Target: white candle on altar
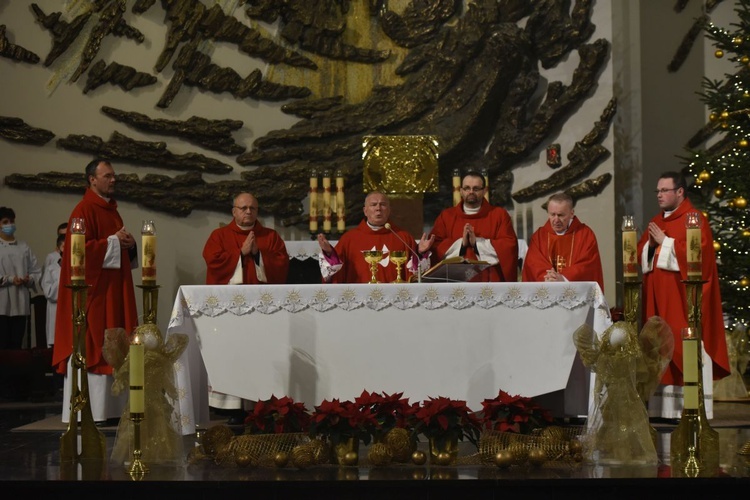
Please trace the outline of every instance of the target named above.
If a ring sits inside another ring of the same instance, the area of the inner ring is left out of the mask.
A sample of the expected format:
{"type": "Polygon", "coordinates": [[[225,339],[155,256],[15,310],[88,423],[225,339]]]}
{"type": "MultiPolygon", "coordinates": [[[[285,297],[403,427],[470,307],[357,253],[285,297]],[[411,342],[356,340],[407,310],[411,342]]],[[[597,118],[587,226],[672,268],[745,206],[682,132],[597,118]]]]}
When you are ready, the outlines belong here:
{"type": "Polygon", "coordinates": [[[130,360],[129,359],[130,379],[130,413],[144,413],[145,406],[144,385],[145,372],[144,359],[144,346],[139,335],[135,334],[132,339],[129,350],[130,360]]]}
{"type": "Polygon", "coordinates": [[[318,179],[317,174],[314,170],[310,178],[309,189],[309,231],[312,233],[317,233],[318,229],[317,213],[318,179]]]}
{"type": "Polygon", "coordinates": [[[327,234],[331,232],[331,220],[332,216],[331,203],[331,178],[329,172],[325,171],[323,174],[322,182],[323,192],[323,232],[327,234]]]}
{"type": "Polygon", "coordinates": [[[461,180],[460,171],[457,169],[453,171],[452,177],[453,197],[453,204],[454,206],[461,202],[461,196],[460,192],[461,186],[461,180]]]}
{"type": "Polygon", "coordinates": [[[156,239],[154,222],[150,220],[144,220],[142,224],[142,282],[156,282],[156,268],[155,264],[156,258],[156,239]]]}
{"type": "Polygon", "coordinates": [[[638,276],[637,261],[637,241],[636,230],[634,220],[632,215],[623,216],[622,231],[622,252],[623,276],[633,278],[638,276]]]}
{"type": "Polygon", "coordinates": [[[83,218],[73,218],[71,222],[70,251],[71,281],[85,281],[85,222],[83,218]]]}
{"type": "Polygon", "coordinates": [[[699,212],[692,212],[687,214],[686,224],[687,228],[686,242],[687,254],[687,275],[688,279],[698,280],[702,279],[701,233],[701,221],[699,212]]]}
{"type": "Polygon", "coordinates": [[[339,233],[343,233],[346,227],[345,212],[344,178],[341,172],[336,172],[336,202],[337,224],[337,229],[339,233]]]}

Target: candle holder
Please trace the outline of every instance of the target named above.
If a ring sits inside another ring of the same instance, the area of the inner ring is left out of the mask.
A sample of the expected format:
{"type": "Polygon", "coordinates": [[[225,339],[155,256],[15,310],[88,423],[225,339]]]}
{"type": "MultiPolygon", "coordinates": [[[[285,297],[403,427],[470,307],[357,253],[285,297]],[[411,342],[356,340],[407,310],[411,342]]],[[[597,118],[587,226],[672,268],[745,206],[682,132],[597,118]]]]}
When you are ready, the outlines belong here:
{"type": "Polygon", "coordinates": [[[672,433],[670,444],[670,458],[673,474],[689,477],[696,477],[705,473],[712,476],[719,465],[719,437],[717,432],[710,427],[705,410],[702,376],[703,365],[701,351],[702,334],[701,319],[702,287],[707,281],[690,279],[681,281],[686,285],[686,298],[688,313],[688,322],[691,328],[691,333],[697,342],[697,382],[698,402],[697,409],[683,409],[682,416],[678,425],[672,433]]]}
{"type": "Polygon", "coordinates": [[[637,332],[639,329],[639,323],[640,323],[638,314],[641,297],[641,290],[642,280],[637,277],[635,278],[623,277],[623,290],[624,294],[623,305],[623,314],[625,321],[635,326],[637,332]]]}
{"type": "Polygon", "coordinates": [[[133,436],[134,440],[133,455],[133,459],[130,468],[128,472],[133,480],[141,480],[149,471],[148,467],[142,462],[141,457],[142,453],[141,446],[141,437],[140,426],[144,417],[144,413],[134,413],[130,412],[130,418],[133,423],[133,436]]]}
{"type": "Polygon", "coordinates": [[[86,355],[86,302],[88,285],[81,281],[74,281],[65,287],[72,289],[73,329],[73,342],[71,358],[71,386],[70,415],[68,427],[60,438],[60,462],[95,461],[105,461],[106,447],[105,437],[96,426],[91,410],[87,372],[86,355]],[[81,447],[79,453],[78,429],[79,413],[80,417],[81,447]]]}

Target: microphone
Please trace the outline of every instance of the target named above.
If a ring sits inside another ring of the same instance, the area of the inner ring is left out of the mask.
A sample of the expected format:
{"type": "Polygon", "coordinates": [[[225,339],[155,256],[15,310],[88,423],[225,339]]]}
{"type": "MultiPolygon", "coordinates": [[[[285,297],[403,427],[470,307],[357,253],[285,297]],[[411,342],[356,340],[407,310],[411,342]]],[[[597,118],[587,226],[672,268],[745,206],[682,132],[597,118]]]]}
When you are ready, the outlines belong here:
{"type": "Polygon", "coordinates": [[[421,268],[420,263],[421,259],[418,253],[398,235],[398,233],[394,231],[390,223],[386,222],[384,226],[387,229],[399,239],[403,243],[413,256],[415,256],[417,260],[416,262],[418,283],[422,284],[421,283],[421,268]]]}

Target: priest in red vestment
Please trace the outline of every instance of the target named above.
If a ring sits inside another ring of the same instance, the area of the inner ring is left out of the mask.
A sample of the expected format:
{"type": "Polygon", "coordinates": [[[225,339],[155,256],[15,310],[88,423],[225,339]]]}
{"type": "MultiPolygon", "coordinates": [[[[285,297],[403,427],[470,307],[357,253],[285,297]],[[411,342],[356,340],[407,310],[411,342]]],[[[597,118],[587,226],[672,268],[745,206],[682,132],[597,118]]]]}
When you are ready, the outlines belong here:
{"type": "MultiPolygon", "coordinates": [[[[289,266],[289,258],[284,241],[275,230],[264,227],[258,219],[259,204],[255,196],[249,193],[240,193],[234,198],[232,211],[233,219],[230,223],[213,231],[204,246],[203,257],[206,263],[206,284],[211,285],[242,284],[246,285],[269,284],[282,284],[286,283],[289,266]]],[[[244,422],[245,412],[244,403],[241,398],[209,389],[209,406],[229,417],[228,423],[240,425],[244,422]]]]}
{"type": "MultiPolygon", "coordinates": [[[[334,248],[322,233],[318,235],[318,241],[322,251],[319,260],[323,281],[333,283],[367,283],[371,281],[372,275],[370,264],[365,261],[362,251],[371,250],[382,250],[383,256],[377,266],[376,279],[382,283],[391,283],[397,279],[396,265],[390,262],[390,252],[400,250],[407,251],[410,259],[407,265],[408,269],[416,271],[416,265],[425,270],[429,265],[429,252],[435,237],[428,237],[424,233],[418,244],[408,232],[388,222],[390,215],[390,201],[384,193],[372,192],[366,196],[363,210],[365,217],[356,228],[349,230],[343,234],[334,248]],[[413,256],[416,251],[422,256],[417,264],[417,258],[413,256]]],[[[405,270],[402,269],[402,279],[405,279],[405,270]]]]}
{"type": "MultiPolygon", "coordinates": [[[[74,218],[83,218],[85,223],[85,281],[88,286],[86,297],[86,359],[91,409],[95,421],[100,422],[120,417],[125,403],[125,393],[118,397],[111,395],[113,369],[105,360],[102,353],[105,329],[122,328],[130,333],[139,324],[131,269],[137,266],[137,255],[135,239],[125,228],[113,196],[115,188],[115,171],[108,161],[96,159],[86,166],[86,175],[89,185],[83,198],[73,210],[69,220],[69,228],[74,218]]],[[[69,422],[71,380],[69,359],[72,352],[73,335],[72,312],[72,290],[65,286],[71,282],[71,262],[69,254],[61,260],[60,282],[55,329],[55,339],[52,363],[59,373],[65,374],[62,422],[69,422]]],[[[71,249],[71,232],[67,231],[64,248],[71,249]]]]}
{"type": "MultiPolygon", "coordinates": [[[[673,357],[662,379],[662,385],[649,402],[649,415],[667,418],[680,418],[682,407],[683,359],[681,332],[683,328],[689,326],[688,319],[685,284],[681,282],[687,279],[686,217],[689,212],[697,212],[702,221],[701,230],[702,279],[706,281],[702,288],[701,321],[703,347],[711,362],[704,362],[704,392],[708,397],[712,392],[712,379],[717,380],[729,375],[730,371],[713,239],[710,224],[700,211],[696,209],[686,197],[686,184],[683,176],[676,172],[665,172],[658,180],[656,194],[661,212],[651,220],[638,245],[639,258],[643,273],[643,321],[655,315],[661,317],[670,325],[675,340],[673,357]],[[705,376],[712,373],[712,377],[705,376]]],[[[710,398],[706,397],[706,411],[710,418],[711,411],[710,398]]]]}
{"type": "Polygon", "coordinates": [[[258,212],[258,201],[251,193],[242,193],[234,198],[232,213],[234,218],[230,223],[213,231],[204,246],[203,255],[207,267],[206,284],[282,284],[286,283],[289,266],[289,258],[284,241],[276,231],[265,227],[257,220],[258,212]]]}
{"type": "Polygon", "coordinates": [[[596,281],[603,291],[603,274],[599,250],[595,234],[589,227],[581,222],[574,214],[574,200],[567,193],[558,193],[551,196],[547,203],[548,221],[532,235],[527,253],[524,259],[522,271],[522,280],[531,282],[538,281],[596,281]]]}
{"type": "Polygon", "coordinates": [[[484,175],[472,171],[463,176],[461,187],[461,195],[462,201],[455,206],[442,211],[436,220],[431,233],[435,238],[435,263],[448,258],[460,256],[470,260],[479,260],[487,262],[492,265],[470,280],[472,281],[517,282],[518,266],[518,240],[509,215],[505,209],[489,204],[484,197],[486,188],[484,175]]]}

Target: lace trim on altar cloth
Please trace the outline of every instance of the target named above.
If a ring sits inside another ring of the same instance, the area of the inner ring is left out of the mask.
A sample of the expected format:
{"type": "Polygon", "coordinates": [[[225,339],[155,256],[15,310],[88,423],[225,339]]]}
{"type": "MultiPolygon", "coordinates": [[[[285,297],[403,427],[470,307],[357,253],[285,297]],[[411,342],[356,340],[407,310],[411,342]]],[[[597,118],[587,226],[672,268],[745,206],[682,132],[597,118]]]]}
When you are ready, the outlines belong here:
{"type": "Polygon", "coordinates": [[[487,309],[498,307],[547,309],[556,305],[570,310],[583,306],[594,305],[603,314],[608,314],[606,302],[599,288],[585,283],[568,283],[556,286],[545,283],[528,283],[510,284],[500,287],[484,283],[458,283],[445,286],[423,285],[324,285],[244,286],[182,287],[169,324],[182,323],[185,314],[195,317],[201,315],[212,317],[227,313],[240,316],[254,313],[269,314],[282,310],[295,313],[310,309],[321,312],[337,309],[348,311],[364,308],[379,311],[389,308],[404,310],[419,308],[433,310],[442,308],[465,309],[476,307],[487,309]]]}

